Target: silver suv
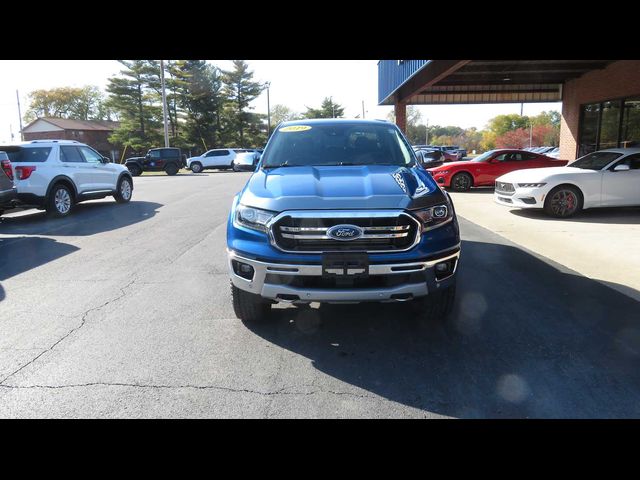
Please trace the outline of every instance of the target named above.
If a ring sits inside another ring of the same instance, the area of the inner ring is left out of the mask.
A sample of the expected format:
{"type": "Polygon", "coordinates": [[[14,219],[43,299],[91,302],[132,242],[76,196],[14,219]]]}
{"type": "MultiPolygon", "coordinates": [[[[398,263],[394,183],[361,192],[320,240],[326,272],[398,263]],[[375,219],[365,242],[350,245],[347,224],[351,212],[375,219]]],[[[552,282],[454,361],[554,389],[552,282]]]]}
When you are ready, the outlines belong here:
{"type": "Polygon", "coordinates": [[[18,200],[22,205],[45,209],[52,216],[62,217],[71,213],[75,204],[85,200],[97,199],[113,196],[118,203],[125,203],[130,201],[133,189],[133,181],[130,173],[124,165],[115,164],[88,145],[74,141],[64,140],[37,140],[7,145],[0,145],[0,151],[6,152],[12,165],[18,200]]]}

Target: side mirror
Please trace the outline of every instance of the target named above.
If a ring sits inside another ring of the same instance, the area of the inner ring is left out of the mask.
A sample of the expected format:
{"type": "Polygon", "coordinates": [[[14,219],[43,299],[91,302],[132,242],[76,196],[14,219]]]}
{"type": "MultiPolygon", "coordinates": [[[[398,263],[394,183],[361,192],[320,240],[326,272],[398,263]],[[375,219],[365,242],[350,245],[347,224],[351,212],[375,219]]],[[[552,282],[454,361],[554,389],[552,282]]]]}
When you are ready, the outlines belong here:
{"type": "Polygon", "coordinates": [[[415,153],[417,160],[417,164],[423,167],[424,167],[425,160],[424,157],[424,153],[421,151],[420,151],[415,152],[415,153]]]}
{"type": "Polygon", "coordinates": [[[619,164],[614,167],[613,171],[628,171],[630,170],[630,166],[626,164],[619,164]]]}
{"type": "Polygon", "coordinates": [[[105,164],[112,162],[110,161],[112,160],[107,157],[102,157],[102,158],[101,162],[105,164]]]}
{"type": "Polygon", "coordinates": [[[146,159],[150,159],[150,155],[148,152],[145,156],[146,159]]]}

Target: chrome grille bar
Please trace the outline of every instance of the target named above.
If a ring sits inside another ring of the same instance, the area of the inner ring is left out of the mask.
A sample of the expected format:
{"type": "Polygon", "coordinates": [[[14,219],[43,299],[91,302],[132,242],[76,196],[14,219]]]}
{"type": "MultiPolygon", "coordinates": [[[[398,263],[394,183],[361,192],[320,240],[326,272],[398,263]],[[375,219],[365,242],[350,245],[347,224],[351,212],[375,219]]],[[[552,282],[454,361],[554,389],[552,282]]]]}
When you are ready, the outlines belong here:
{"type": "MultiPolygon", "coordinates": [[[[298,234],[300,235],[293,234],[281,233],[282,237],[285,238],[305,240],[334,240],[333,238],[326,235],[314,235],[298,234]]],[[[404,233],[366,234],[366,233],[359,237],[356,241],[362,239],[379,239],[400,238],[405,237],[410,233],[406,232],[402,232],[404,233]]]]}

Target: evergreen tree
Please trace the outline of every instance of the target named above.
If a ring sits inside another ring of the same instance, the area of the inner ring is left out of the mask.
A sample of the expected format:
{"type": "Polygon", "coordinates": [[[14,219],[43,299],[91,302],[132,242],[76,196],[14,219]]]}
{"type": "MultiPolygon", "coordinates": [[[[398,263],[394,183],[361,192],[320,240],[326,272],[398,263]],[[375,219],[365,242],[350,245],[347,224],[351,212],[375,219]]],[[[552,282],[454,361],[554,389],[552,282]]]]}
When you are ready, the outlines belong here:
{"type": "Polygon", "coordinates": [[[207,63],[203,60],[188,60],[183,63],[176,74],[181,80],[180,88],[181,94],[179,105],[184,110],[185,124],[183,128],[185,140],[197,149],[209,149],[223,146],[225,141],[223,129],[223,108],[226,100],[222,92],[222,77],[218,68],[207,63]]]}
{"type": "Polygon", "coordinates": [[[245,61],[239,60],[233,60],[233,70],[223,72],[224,93],[228,102],[224,109],[227,137],[230,142],[236,146],[244,148],[247,141],[245,137],[245,133],[253,121],[253,125],[257,126],[249,111],[252,107],[249,106],[252,101],[260,95],[264,88],[262,84],[253,80],[253,72],[249,71],[249,66],[245,61]]]}
{"type": "Polygon", "coordinates": [[[110,95],[108,105],[117,115],[121,123],[111,136],[110,141],[114,143],[129,146],[136,150],[141,150],[162,144],[162,107],[156,104],[157,96],[148,83],[153,83],[152,65],[150,61],[138,60],[130,61],[120,60],[119,62],[126,68],[120,71],[120,77],[111,77],[107,89],[110,95]]]}
{"type": "Polygon", "coordinates": [[[325,97],[319,109],[309,108],[308,106],[303,118],[313,119],[314,118],[339,118],[343,117],[344,113],[344,107],[336,103],[334,103],[331,97],[325,97]]]}

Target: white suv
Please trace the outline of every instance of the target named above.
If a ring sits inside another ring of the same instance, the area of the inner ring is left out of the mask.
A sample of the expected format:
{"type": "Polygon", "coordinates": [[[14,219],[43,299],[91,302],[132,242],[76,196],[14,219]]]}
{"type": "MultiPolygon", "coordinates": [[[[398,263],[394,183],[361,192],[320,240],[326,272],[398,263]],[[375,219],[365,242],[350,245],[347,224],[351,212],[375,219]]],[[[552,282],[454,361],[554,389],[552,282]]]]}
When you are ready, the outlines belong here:
{"type": "Polygon", "coordinates": [[[1,145],[0,150],[6,152],[12,164],[19,202],[26,206],[32,206],[43,209],[53,216],[62,217],[70,214],[76,202],[113,196],[118,203],[125,203],[130,201],[133,189],[133,183],[131,175],[125,166],[112,163],[92,148],[82,143],[66,140],[36,140],[8,145],[1,145]]]}
{"type": "Polygon", "coordinates": [[[199,156],[188,158],[186,162],[187,168],[191,170],[195,173],[199,173],[206,169],[229,169],[234,167],[233,162],[236,156],[236,152],[232,149],[212,149],[199,156]]]}

